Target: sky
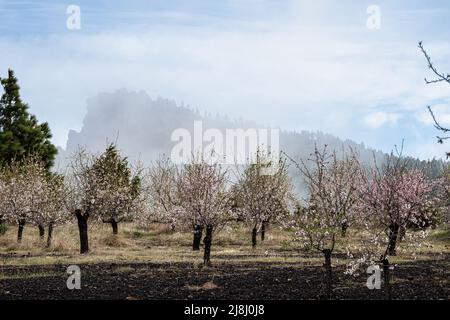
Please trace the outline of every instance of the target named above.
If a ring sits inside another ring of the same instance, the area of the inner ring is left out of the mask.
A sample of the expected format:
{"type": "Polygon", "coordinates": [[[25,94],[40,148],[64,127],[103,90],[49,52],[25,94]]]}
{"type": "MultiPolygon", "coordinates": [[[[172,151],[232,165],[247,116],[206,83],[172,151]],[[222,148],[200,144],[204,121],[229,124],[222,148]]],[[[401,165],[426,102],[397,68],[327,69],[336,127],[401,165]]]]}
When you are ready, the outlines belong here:
{"type": "Polygon", "coordinates": [[[396,1],[266,0],[114,1],[24,1],[0,0],[0,77],[5,76],[8,68],[14,69],[19,80],[22,97],[39,120],[49,122],[54,135],[53,142],[64,148],[69,130],[80,130],[86,110],[86,100],[102,92],[112,92],[122,88],[139,91],[144,90],[152,97],[164,97],[211,113],[252,120],[258,123],[291,130],[320,130],[388,152],[404,140],[404,154],[426,159],[443,157],[450,146],[436,144],[436,131],[427,110],[428,105],[432,106],[442,124],[450,126],[450,85],[441,84],[426,85],[423,78],[432,76],[417,45],[421,40],[441,72],[450,72],[450,3],[446,1],[396,1]],[[67,21],[72,15],[66,11],[71,4],[80,8],[80,29],[67,28],[67,21]]]}

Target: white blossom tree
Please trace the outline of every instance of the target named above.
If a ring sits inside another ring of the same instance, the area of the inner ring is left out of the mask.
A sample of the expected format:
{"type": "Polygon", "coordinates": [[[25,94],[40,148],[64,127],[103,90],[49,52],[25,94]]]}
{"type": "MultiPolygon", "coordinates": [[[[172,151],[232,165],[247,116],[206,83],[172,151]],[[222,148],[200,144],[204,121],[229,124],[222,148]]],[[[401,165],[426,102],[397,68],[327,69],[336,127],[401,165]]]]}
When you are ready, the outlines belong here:
{"type": "Polygon", "coordinates": [[[148,171],[145,182],[147,185],[146,189],[148,193],[146,210],[141,213],[143,213],[138,219],[143,225],[147,225],[150,223],[165,223],[170,225],[173,230],[176,224],[176,217],[174,214],[174,208],[177,202],[177,190],[176,186],[177,170],[176,166],[167,158],[159,158],[148,171]]]}
{"type": "Polygon", "coordinates": [[[206,230],[204,241],[204,264],[209,266],[213,233],[218,230],[229,220],[230,202],[229,194],[226,189],[227,185],[227,172],[217,163],[208,163],[202,158],[198,159],[194,159],[189,163],[184,165],[177,173],[177,194],[178,202],[175,211],[178,217],[180,223],[192,226],[204,226],[206,230]]]}
{"type": "Polygon", "coordinates": [[[49,226],[49,235],[47,241],[47,245],[51,244],[53,226],[58,223],[66,222],[67,218],[67,214],[65,214],[63,202],[64,192],[63,188],[62,177],[48,172],[43,163],[33,156],[29,156],[21,161],[13,161],[11,165],[4,171],[3,178],[3,185],[2,200],[4,210],[9,221],[13,222],[17,221],[19,226],[17,240],[21,243],[23,230],[26,223],[30,223],[39,227],[40,238],[43,240],[45,232],[45,226],[49,226]]]}
{"type": "Polygon", "coordinates": [[[68,196],[66,200],[66,209],[76,217],[79,231],[80,243],[80,254],[89,253],[88,228],[88,224],[89,218],[96,215],[96,208],[97,204],[100,200],[100,191],[98,187],[100,180],[93,169],[93,164],[97,158],[82,148],[79,148],[72,156],[69,171],[66,176],[65,181],[68,192],[68,196]]]}
{"type": "Polygon", "coordinates": [[[6,189],[7,191],[6,178],[5,171],[3,167],[0,167],[0,228],[3,224],[5,219],[6,197],[6,189]]]}
{"type": "Polygon", "coordinates": [[[29,201],[29,210],[27,216],[27,221],[39,228],[39,234],[42,241],[44,240],[46,226],[48,228],[47,241],[47,247],[51,246],[53,234],[53,230],[55,226],[66,223],[70,219],[70,215],[65,208],[65,201],[66,192],[64,184],[63,176],[47,172],[44,166],[38,162],[35,163],[31,162],[27,164],[26,174],[28,185],[26,192],[30,192],[29,201]]]}
{"type": "Polygon", "coordinates": [[[248,165],[242,172],[238,173],[238,183],[233,187],[234,213],[237,219],[244,221],[251,227],[252,233],[252,246],[255,247],[257,243],[257,233],[261,231],[261,240],[264,240],[265,229],[268,223],[279,219],[279,217],[287,213],[292,194],[292,189],[289,180],[285,161],[280,159],[276,166],[276,170],[269,172],[267,169],[272,166],[272,163],[266,159],[265,155],[258,151],[256,155],[256,161],[248,165]]]}
{"type": "Polygon", "coordinates": [[[93,155],[83,149],[79,149],[73,156],[71,161],[70,170],[66,178],[67,183],[67,187],[69,191],[66,203],[68,209],[77,219],[80,237],[80,253],[87,253],[89,250],[88,235],[88,221],[91,217],[95,220],[111,224],[113,228],[113,233],[117,233],[117,224],[122,221],[131,217],[136,211],[141,210],[144,202],[142,198],[141,181],[139,174],[140,170],[134,175],[128,167],[126,159],[122,158],[118,153],[114,146],[109,146],[104,153],[98,156],[93,155]]]}

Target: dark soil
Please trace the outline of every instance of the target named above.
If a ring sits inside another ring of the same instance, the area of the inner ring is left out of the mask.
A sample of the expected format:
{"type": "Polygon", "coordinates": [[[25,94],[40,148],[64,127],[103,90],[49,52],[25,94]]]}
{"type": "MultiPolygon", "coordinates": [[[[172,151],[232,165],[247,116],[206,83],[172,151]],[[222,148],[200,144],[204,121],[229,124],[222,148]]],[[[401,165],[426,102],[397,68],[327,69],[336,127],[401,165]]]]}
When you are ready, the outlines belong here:
{"type": "MultiPolygon", "coordinates": [[[[260,263],[244,263],[236,265],[229,264],[206,268],[197,267],[190,264],[109,264],[81,265],[81,290],[70,290],[65,286],[68,276],[66,272],[67,266],[57,265],[48,266],[8,267],[0,268],[0,273],[7,279],[0,280],[0,299],[214,299],[278,299],[327,299],[327,295],[323,269],[319,267],[302,267],[286,264],[283,267],[260,263]]],[[[392,290],[392,299],[450,299],[450,269],[448,260],[441,260],[398,265],[395,269],[392,290]]],[[[379,290],[370,290],[365,286],[368,275],[363,274],[356,278],[343,274],[343,268],[334,268],[333,299],[386,299],[386,292],[383,288],[379,290]]]]}

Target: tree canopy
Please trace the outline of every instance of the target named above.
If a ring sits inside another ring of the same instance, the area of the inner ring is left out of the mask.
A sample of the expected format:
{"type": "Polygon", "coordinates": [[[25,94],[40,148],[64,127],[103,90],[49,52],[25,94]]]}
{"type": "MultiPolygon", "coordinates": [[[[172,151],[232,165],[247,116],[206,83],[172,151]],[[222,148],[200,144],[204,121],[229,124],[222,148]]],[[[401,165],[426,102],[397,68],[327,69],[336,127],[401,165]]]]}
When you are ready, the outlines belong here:
{"type": "Polygon", "coordinates": [[[9,165],[14,161],[20,161],[32,154],[36,155],[43,163],[48,171],[53,165],[57,150],[50,140],[52,136],[49,126],[46,122],[39,124],[37,118],[28,112],[28,105],[21,100],[18,81],[14,74],[13,70],[9,69],[7,78],[0,78],[0,82],[3,88],[4,92],[0,100],[0,164],[9,165]]]}

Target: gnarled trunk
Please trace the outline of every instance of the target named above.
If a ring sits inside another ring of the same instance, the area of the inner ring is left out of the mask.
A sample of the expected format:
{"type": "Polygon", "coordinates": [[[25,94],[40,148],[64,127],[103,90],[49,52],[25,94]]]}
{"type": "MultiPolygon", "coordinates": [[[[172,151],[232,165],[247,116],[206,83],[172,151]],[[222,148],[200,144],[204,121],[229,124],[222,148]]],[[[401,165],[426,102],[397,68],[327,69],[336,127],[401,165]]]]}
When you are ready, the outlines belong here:
{"type": "Polygon", "coordinates": [[[266,225],[268,223],[264,222],[263,222],[261,226],[261,241],[262,243],[265,239],[265,235],[266,225]]]}
{"type": "Polygon", "coordinates": [[[23,234],[23,230],[25,226],[26,222],[26,220],[25,219],[21,219],[18,221],[18,225],[17,242],[20,243],[21,243],[23,234]]]}
{"type": "Polygon", "coordinates": [[[207,225],[206,228],[206,234],[203,241],[204,243],[204,264],[205,266],[209,266],[211,264],[210,261],[211,246],[212,242],[213,226],[209,225],[207,225]]]}
{"type": "Polygon", "coordinates": [[[111,225],[112,229],[113,235],[117,235],[118,233],[118,222],[113,218],[107,220],[106,219],[102,219],[103,223],[107,223],[111,225]]]}
{"type": "Polygon", "coordinates": [[[193,236],[193,250],[196,251],[200,250],[200,246],[202,235],[203,226],[199,225],[194,225],[193,236]]]}
{"type": "Polygon", "coordinates": [[[46,247],[50,247],[52,242],[53,227],[53,223],[51,222],[50,224],[49,222],[48,229],[47,242],[46,247]]]}
{"type": "Polygon", "coordinates": [[[388,259],[385,259],[381,262],[383,262],[383,269],[384,281],[386,292],[386,299],[391,300],[392,296],[391,291],[391,280],[390,265],[388,259]]]}
{"type": "Polygon", "coordinates": [[[397,224],[393,224],[389,226],[389,235],[388,252],[389,256],[396,256],[396,248],[397,240],[399,232],[399,227],[397,224]]]}
{"type": "Polygon", "coordinates": [[[113,235],[117,235],[118,233],[118,225],[117,221],[116,221],[113,219],[111,219],[110,223],[112,228],[113,234],[113,235]]]}
{"type": "Polygon", "coordinates": [[[89,215],[87,213],[83,214],[82,214],[81,210],[78,209],[74,211],[77,219],[79,231],[80,241],[80,254],[84,254],[89,252],[88,235],[88,219],[89,215]]]}
{"type": "Polygon", "coordinates": [[[255,226],[252,231],[252,247],[255,248],[257,244],[257,230],[256,226],[255,226]]]}
{"type": "Polygon", "coordinates": [[[326,278],[327,290],[328,298],[331,299],[332,297],[332,272],[331,257],[332,251],[329,249],[324,249],[322,251],[324,255],[325,261],[324,265],[326,273],[326,278]]]}
{"type": "Polygon", "coordinates": [[[44,226],[40,225],[38,225],[39,232],[39,236],[41,241],[44,241],[45,235],[45,230],[44,226]]]}

